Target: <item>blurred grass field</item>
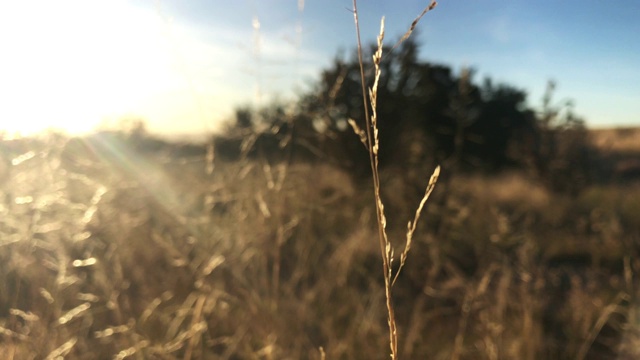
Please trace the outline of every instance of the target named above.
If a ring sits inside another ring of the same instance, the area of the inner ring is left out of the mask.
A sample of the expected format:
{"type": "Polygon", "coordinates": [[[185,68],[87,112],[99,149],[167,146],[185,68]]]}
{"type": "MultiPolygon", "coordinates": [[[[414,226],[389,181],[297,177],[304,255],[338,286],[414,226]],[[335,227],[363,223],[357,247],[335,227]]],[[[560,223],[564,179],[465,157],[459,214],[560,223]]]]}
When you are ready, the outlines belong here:
{"type": "MultiPolygon", "coordinates": [[[[58,135],[1,141],[0,194],[0,359],[324,359],[384,359],[389,347],[371,185],[357,182],[346,172],[323,162],[272,161],[259,157],[228,161],[208,153],[205,145],[182,146],[148,138],[133,139],[124,133],[107,133],[77,140],[58,135]]],[[[549,192],[537,179],[515,171],[494,176],[482,175],[455,176],[439,186],[428,204],[404,272],[394,289],[402,358],[415,359],[629,359],[640,356],[639,296],[640,183],[634,181],[593,184],[576,196],[549,192]]],[[[392,172],[384,174],[391,237],[404,237],[406,212],[416,207],[392,172]]]]}

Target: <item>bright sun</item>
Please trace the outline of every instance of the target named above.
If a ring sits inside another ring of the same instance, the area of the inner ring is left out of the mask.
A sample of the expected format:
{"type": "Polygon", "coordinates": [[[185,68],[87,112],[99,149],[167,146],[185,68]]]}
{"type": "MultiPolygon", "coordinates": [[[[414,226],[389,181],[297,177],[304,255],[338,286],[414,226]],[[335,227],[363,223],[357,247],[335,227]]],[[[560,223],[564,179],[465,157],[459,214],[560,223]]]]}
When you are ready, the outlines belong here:
{"type": "Polygon", "coordinates": [[[26,135],[49,128],[78,133],[89,131],[102,122],[129,116],[136,116],[158,101],[157,97],[184,86],[184,78],[180,74],[171,45],[168,23],[161,16],[134,7],[121,0],[97,1],[71,0],[47,1],[0,1],[0,104],[0,131],[18,132],[26,135]]]}

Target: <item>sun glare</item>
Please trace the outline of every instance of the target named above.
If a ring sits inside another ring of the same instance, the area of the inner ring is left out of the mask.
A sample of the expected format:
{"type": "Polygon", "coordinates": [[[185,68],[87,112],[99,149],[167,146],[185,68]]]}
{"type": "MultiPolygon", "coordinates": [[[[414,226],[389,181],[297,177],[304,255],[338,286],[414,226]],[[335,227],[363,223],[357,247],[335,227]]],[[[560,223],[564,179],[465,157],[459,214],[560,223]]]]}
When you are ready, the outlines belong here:
{"type": "Polygon", "coordinates": [[[51,128],[71,133],[88,132],[102,122],[129,116],[138,116],[161,94],[173,91],[185,81],[176,65],[168,33],[168,24],[158,14],[133,7],[124,1],[84,1],[63,0],[59,1],[2,1],[0,5],[0,79],[0,130],[25,135],[51,128]]]}

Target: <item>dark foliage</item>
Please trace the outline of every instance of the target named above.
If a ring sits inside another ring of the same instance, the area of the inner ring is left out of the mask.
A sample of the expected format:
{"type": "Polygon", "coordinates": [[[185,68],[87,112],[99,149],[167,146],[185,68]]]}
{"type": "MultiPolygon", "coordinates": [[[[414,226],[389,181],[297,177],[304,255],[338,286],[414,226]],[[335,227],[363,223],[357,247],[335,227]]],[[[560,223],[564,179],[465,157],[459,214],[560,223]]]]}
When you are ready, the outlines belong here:
{"type": "Polygon", "coordinates": [[[576,194],[598,177],[595,166],[597,162],[595,151],[588,145],[588,133],[583,121],[574,114],[573,109],[574,105],[572,100],[565,100],[556,105],[552,103],[553,92],[555,88],[555,82],[549,81],[542,103],[542,110],[538,117],[536,130],[537,136],[535,167],[537,173],[552,190],[576,194]]]}
{"type": "MultiPolygon", "coordinates": [[[[481,86],[473,82],[473,70],[463,69],[458,75],[448,66],[428,63],[418,58],[419,44],[409,39],[396,49],[385,48],[378,90],[378,112],[380,135],[380,169],[392,168],[405,176],[405,180],[422,179],[438,164],[443,166],[445,174],[474,171],[494,172],[513,167],[528,169],[545,180],[552,189],[563,191],[579,189],[591,179],[588,169],[592,155],[586,144],[582,122],[573,115],[571,103],[566,102],[556,106],[551,104],[552,83],[543,102],[543,109],[538,114],[526,106],[526,92],[508,85],[496,84],[486,78],[481,86]]],[[[350,60],[336,58],[331,66],[321,73],[320,80],[312,90],[302,96],[294,112],[286,112],[281,105],[255,111],[247,108],[237,110],[236,122],[225,136],[218,139],[220,152],[236,157],[257,155],[302,160],[318,159],[343,166],[358,179],[370,172],[367,154],[347,122],[351,118],[363,129],[365,124],[358,63],[355,57],[350,60]]],[[[372,83],[374,74],[372,70],[367,75],[367,83],[372,83]]],[[[364,68],[373,69],[369,62],[364,68]]]]}

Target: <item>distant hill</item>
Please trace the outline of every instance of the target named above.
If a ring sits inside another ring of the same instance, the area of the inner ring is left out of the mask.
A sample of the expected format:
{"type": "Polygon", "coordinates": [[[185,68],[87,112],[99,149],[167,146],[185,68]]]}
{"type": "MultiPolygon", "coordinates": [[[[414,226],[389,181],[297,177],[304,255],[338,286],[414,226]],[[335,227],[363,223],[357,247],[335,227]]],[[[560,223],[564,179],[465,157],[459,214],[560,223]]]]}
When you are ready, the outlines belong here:
{"type": "Polygon", "coordinates": [[[609,173],[610,180],[627,182],[640,180],[640,127],[630,127],[626,128],[598,129],[589,130],[590,140],[599,155],[599,168],[604,170],[609,173]]]}
{"type": "Polygon", "coordinates": [[[599,150],[606,152],[640,152],[640,127],[626,127],[624,128],[598,129],[593,129],[589,131],[593,145],[599,150]]]}

